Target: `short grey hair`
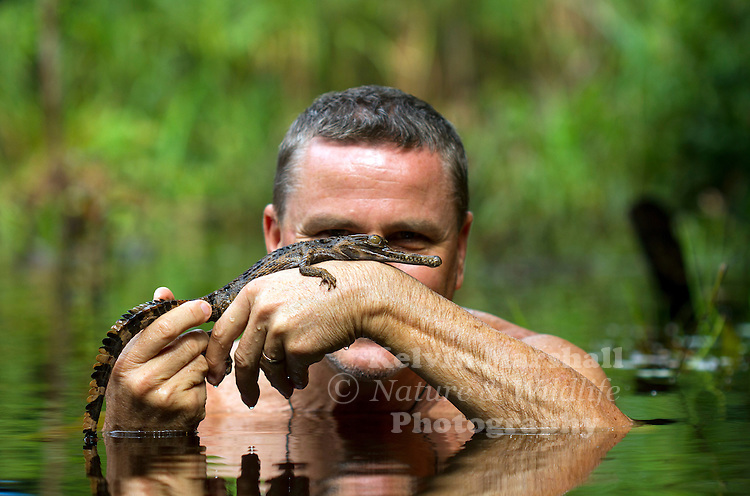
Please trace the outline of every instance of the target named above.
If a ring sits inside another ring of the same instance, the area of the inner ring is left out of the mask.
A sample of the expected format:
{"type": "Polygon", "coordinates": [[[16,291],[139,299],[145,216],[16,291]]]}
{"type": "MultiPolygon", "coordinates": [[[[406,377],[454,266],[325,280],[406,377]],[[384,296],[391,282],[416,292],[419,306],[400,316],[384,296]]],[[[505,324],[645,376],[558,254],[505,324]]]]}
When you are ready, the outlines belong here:
{"type": "Polygon", "coordinates": [[[427,103],[413,96],[394,88],[371,85],[322,94],[293,122],[280,145],[273,194],[273,203],[280,222],[283,217],[287,199],[294,189],[293,171],[307,147],[315,137],[342,143],[357,143],[374,145],[391,144],[404,149],[418,149],[426,146],[430,151],[439,154],[453,181],[455,210],[459,229],[463,224],[468,208],[468,170],[466,154],[460,138],[453,125],[427,103]]]}

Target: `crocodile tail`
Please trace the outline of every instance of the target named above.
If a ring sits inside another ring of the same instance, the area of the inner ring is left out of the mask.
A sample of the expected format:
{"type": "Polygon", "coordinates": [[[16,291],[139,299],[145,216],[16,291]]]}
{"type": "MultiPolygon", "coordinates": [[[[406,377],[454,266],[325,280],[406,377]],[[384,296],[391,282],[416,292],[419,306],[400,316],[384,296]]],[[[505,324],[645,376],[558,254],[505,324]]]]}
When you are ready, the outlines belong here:
{"type": "Polygon", "coordinates": [[[144,329],[160,316],[172,309],[188,301],[189,300],[154,300],[139,305],[131,309],[113,324],[102,342],[92,374],[83,425],[84,441],[84,447],[90,447],[95,445],[97,441],[97,425],[104,402],[106,390],[113,367],[122,350],[133,337],[144,329]]]}

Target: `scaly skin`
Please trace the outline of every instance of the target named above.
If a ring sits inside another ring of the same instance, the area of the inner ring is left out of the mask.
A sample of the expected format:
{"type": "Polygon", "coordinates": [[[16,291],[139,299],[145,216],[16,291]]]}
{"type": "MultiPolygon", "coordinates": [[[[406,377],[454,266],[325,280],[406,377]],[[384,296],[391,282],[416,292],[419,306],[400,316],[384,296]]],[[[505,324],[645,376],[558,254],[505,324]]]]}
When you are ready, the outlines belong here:
{"type": "MultiPolygon", "coordinates": [[[[217,321],[246,284],[256,278],[286,269],[299,268],[301,275],[321,278],[321,285],[327,285],[329,290],[335,288],[336,278],[325,270],[311,265],[330,260],[365,260],[422,265],[433,267],[440,265],[440,257],[406,253],[391,248],[381,236],[375,235],[359,234],[355,235],[318,239],[297,243],[283,247],[267,255],[240,276],[222,288],[201,298],[212,306],[212,314],[208,321],[217,321]]],[[[123,349],[132,338],[163,314],[190,300],[155,300],[138,305],[122,316],[111,328],[104,339],[94,368],[84,420],[84,448],[89,449],[97,444],[97,426],[104,400],[107,385],[114,365],[123,349]]],[[[228,361],[228,371],[232,365],[228,361]]]]}

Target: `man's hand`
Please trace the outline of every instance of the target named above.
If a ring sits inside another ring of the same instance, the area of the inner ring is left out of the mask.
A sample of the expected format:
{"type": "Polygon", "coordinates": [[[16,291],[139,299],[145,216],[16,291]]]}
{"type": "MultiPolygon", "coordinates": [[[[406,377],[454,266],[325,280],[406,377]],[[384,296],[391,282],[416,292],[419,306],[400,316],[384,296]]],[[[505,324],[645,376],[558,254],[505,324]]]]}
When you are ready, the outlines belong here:
{"type": "MultiPolygon", "coordinates": [[[[208,365],[203,354],[208,343],[208,335],[202,331],[184,332],[207,321],[211,313],[210,305],[204,301],[196,300],[184,304],[166,313],[137,335],[129,342],[115,363],[106,393],[107,408],[104,427],[104,431],[121,430],[190,430],[195,428],[205,415],[206,390],[205,381],[208,365]]],[[[154,299],[175,299],[167,288],[158,288],[154,295],[154,299]]]]}
{"type": "Polygon", "coordinates": [[[303,276],[295,269],[278,272],[252,281],[246,285],[214,327],[206,354],[210,370],[207,380],[217,386],[224,377],[225,360],[231,350],[233,341],[242,334],[235,356],[235,374],[243,402],[252,408],[259,399],[258,377],[261,367],[272,385],[286,397],[291,396],[294,388],[301,389],[308,385],[308,367],[330,353],[353,343],[360,334],[362,326],[361,317],[366,295],[349,282],[372,275],[361,272],[373,267],[374,262],[328,262],[322,265],[335,268],[330,271],[342,282],[330,291],[318,278],[303,276]]]}

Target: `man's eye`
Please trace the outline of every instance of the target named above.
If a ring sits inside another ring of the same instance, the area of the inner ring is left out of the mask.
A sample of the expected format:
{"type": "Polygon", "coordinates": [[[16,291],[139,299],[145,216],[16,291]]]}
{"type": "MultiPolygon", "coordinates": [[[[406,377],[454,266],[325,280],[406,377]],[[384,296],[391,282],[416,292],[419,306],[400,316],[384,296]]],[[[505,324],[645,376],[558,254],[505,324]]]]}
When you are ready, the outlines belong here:
{"type": "Polygon", "coordinates": [[[390,245],[400,247],[404,249],[414,251],[426,249],[430,243],[430,240],[425,236],[416,232],[406,231],[401,231],[388,236],[387,240],[390,245]]]}
{"type": "Polygon", "coordinates": [[[334,237],[343,236],[351,234],[348,230],[344,229],[326,229],[328,230],[323,230],[319,232],[314,236],[317,238],[321,238],[334,237]]]}

